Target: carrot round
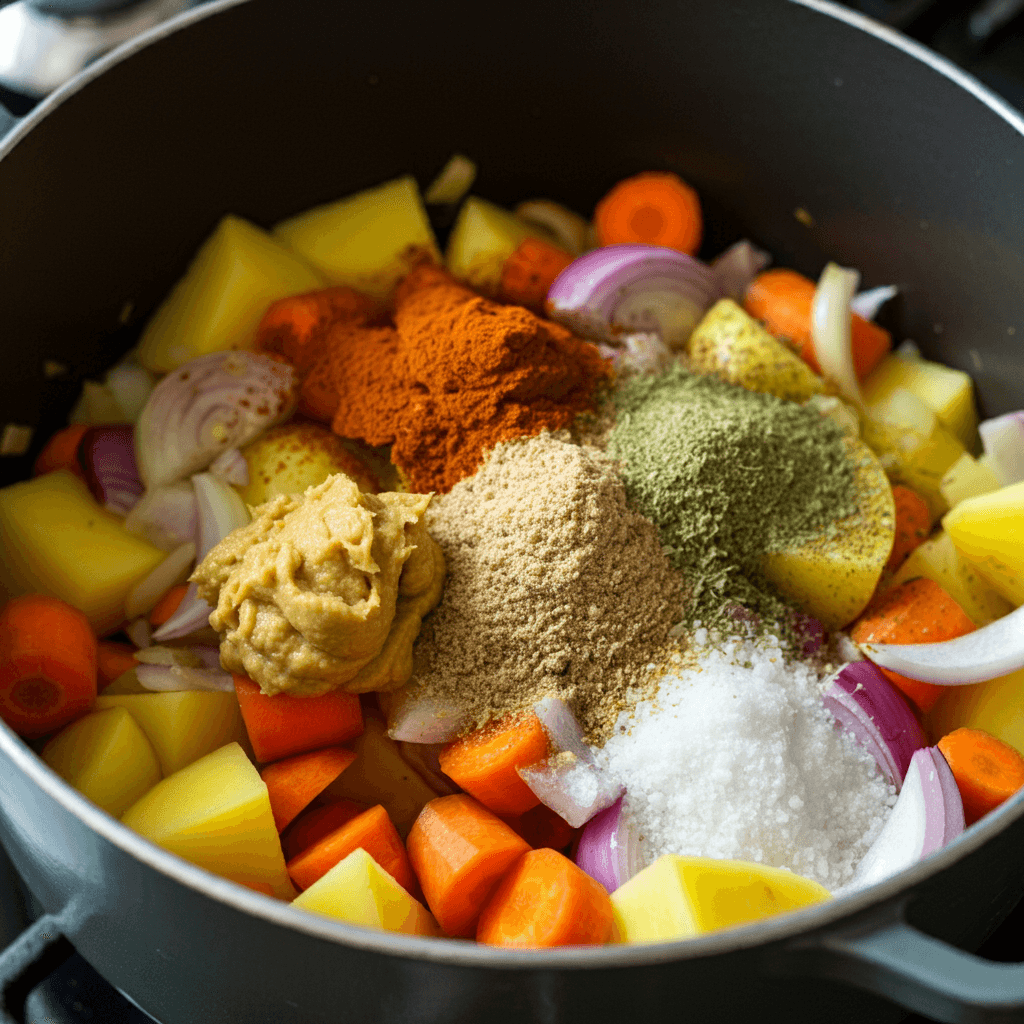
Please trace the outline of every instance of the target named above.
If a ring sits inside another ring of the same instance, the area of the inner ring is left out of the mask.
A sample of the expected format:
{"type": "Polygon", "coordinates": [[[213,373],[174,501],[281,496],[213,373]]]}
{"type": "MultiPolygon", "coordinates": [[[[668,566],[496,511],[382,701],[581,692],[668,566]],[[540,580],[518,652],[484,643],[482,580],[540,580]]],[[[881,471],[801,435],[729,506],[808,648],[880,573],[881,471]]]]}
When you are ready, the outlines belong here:
{"type": "Polygon", "coordinates": [[[56,598],[38,594],[30,594],[11,599],[0,611],[0,716],[18,734],[27,738],[41,737],[55,731],[90,709],[97,695],[97,639],[87,618],[80,610],[56,598]]]}
{"type": "MultiPolygon", "coordinates": [[[[935,582],[926,578],[915,578],[883,593],[854,625],[849,634],[855,643],[915,644],[945,641],[975,631],[975,624],[949,594],[935,582]]],[[[923,713],[929,711],[943,691],[945,687],[915,680],[886,669],[880,669],[923,713]]]]}
{"type": "Polygon", "coordinates": [[[149,619],[151,625],[155,627],[164,624],[173,616],[187,591],[187,585],[181,584],[171,587],[160,599],[150,612],[149,619]]]}
{"type": "Polygon", "coordinates": [[[138,663],[135,653],[135,648],[128,644],[111,641],[100,641],[97,645],[97,680],[98,686],[104,686],[112,682],[120,676],[136,667],[138,663]]]}
{"type": "Polygon", "coordinates": [[[594,228],[600,244],[640,243],[668,247],[695,256],[703,236],[703,221],[699,198],[695,190],[672,172],[645,172],[618,182],[598,203],[594,212],[594,228]]]}
{"type": "Polygon", "coordinates": [[[893,547],[885,567],[889,572],[895,572],[912,552],[917,547],[927,539],[932,527],[931,513],[928,505],[923,498],[910,488],[897,484],[892,487],[895,509],[895,537],[893,547]]]}
{"type": "Polygon", "coordinates": [[[940,739],[937,745],[950,767],[962,798],[966,823],[970,825],[995,808],[1024,786],[1024,758],[1017,750],[983,730],[961,727],[940,739]]]}
{"type": "Polygon", "coordinates": [[[260,774],[267,788],[274,819],[279,832],[283,831],[307,805],[344,771],[355,760],[356,754],[343,747],[335,746],[301,754],[275,762],[263,768],[260,774]]]}
{"type": "MultiPolygon", "coordinates": [[[[759,274],[748,288],[743,304],[746,311],[753,317],[764,322],[770,333],[789,342],[808,365],[817,373],[821,372],[814,351],[811,323],[811,311],[816,287],[816,283],[793,270],[777,268],[759,274]]],[[[891,336],[886,330],[856,314],[852,314],[852,355],[857,378],[863,380],[891,349],[891,336]]]]}
{"type": "Polygon", "coordinates": [[[356,849],[362,848],[410,894],[418,897],[419,887],[401,838],[383,806],[378,804],[347,822],[287,862],[287,870],[296,886],[305,890],[356,849]]]}
{"type": "Polygon", "coordinates": [[[541,948],[570,945],[598,945],[610,942],[615,928],[611,901],[605,888],[562,854],[545,848],[526,853],[501,880],[481,913],[476,934],[478,942],[499,946],[541,948]]]}
{"type": "Polygon", "coordinates": [[[472,937],[484,904],[493,889],[515,861],[530,849],[528,844],[507,825],[473,798],[464,794],[436,798],[426,804],[411,828],[407,841],[409,857],[431,911],[446,934],[455,937],[472,937]]]}
{"type": "Polygon", "coordinates": [[[462,788],[496,814],[519,815],[536,806],[540,801],[518,775],[517,769],[537,763],[548,756],[549,742],[547,736],[536,714],[531,713],[500,721],[449,743],[438,754],[440,769],[462,788]]]}
{"type": "Polygon", "coordinates": [[[363,729],[362,710],[358,695],[338,690],[312,697],[297,697],[286,694],[267,695],[262,693],[258,685],[246,676],[236,673],[233,678],[243,720],[257,761],[264,764],[323,747],[341,744],[361,733],[363,729]]]}
{"type": "Polygon", "coordinates": [[[282,847],[286,860],[290,860],[332,832],[361,814],[369,808],[365,805],[348,799],[337,799],[328,804],[310,808],[302,812],[281,835],[282,847]]]}
{"type": "Polygon", "coordinates": [[[570,254],[546,241],[528,236],[519,245],[502,267],[499,285],[499,296],[503,301],[524,306],[539,314],[543,312],[544,302],[555,279],[575,259],[570,254]]]}

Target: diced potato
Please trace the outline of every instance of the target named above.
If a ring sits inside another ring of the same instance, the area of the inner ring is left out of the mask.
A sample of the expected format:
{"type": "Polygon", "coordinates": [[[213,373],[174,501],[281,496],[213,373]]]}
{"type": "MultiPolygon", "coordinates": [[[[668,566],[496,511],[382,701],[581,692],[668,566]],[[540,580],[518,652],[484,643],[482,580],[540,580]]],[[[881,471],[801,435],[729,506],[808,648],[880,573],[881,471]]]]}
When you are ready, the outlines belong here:
{"type": "Polygon", "coordinates": [[[221,350],[250,348],[255,330],[269,304],[288,295],[314,290],[324,285],[324,279],[299,257],[260,228],[236,216],[225,216],[198,251],[188,269],[147,323],[137,350],[138,362],[153,372],[166,373],[197,356],[221,350]]]}
{"type": "Polygon", "coordinates": [[[853,620],[870,600],[892,548],[895,535],[895,513],[891,488],[879,461],[865,445],[855,438],[848,436],[843,440],[853,464],[857,509],[853,515],[832,525],[813,541],[764,554],[762,565],[766,577],[787,597],[830,630],[838,629],[853,620]]]}
{"type": "Polygon", "coordinates": [[[818,883],[785,870],[748,862],[668,855],[661,857],[612,893],[611,900],[621,938],[627,942],[656,942],[677,940],[747,923],[828,900],[831,893],[818,883]]]}
{"type": "Polygon", "coordinates": [[[367,713],[364,718],[364,732],[348,745],[358,755],[352,765],[327,787],[326,793],[370,805],[382,804],[404,840],[424,804],[438,796],[401,755],[398,744],[387,735],[385,722],[375,714],[367,713]]]}
{"type": "Polygon", "coordinates": [[[169,776],[214,750],[232,741],[237,741],[243,729],[236,696],[232,693],[195,691],[102,695],[96,701],[97,710],[121,706],[129,711],[145,733],[157,754],[164,775],[169,776]]]}
{"type": "Polygon", "coordinates": [[[1002,485],[995,473],[987,463],[975,459],[966,451],[950,468],[940,481],[939,490],[944,500],[951,509],[965,499],[998,490],[1002,485]]]}
{"type": "Polygon", "coordinates": [[[1024,481],[963,501],[944,517],[943,526],[960,552],[974,564],[1000,594],[1015,606],[1024,605],[1024,481]]]}
{"type": "Polygon", "coordinates": [[[379,866],[365,850],[358,848],[347,856],[293,900],[293,906],[366,927],[415,935],[438,936],[442,934],[434,918],[422,904],[407,893],[389,873],[379,866]]]}
{"type": "Polygon", "coordinates": [[[462,206],[449,238],[445,261],[452,274],[482,292],[493,295],[498,291],[503,266],[525,237],[537,234],[535,230],[508,211],[476,196],[470,196],[462,206]]]}
{"type": "Polygon", "coordinates": [[[967,373],[939,363],[903,354],[894,354],[886,357],[862,384],[862,394],[868,404],[881,401],[898,388],[904,388],[922,400],[936,415],[941,425],[955,435],[965,447],[973,448],[977,439],[978,417],[974,401],[972,380],[967,373]]]}
{"type": "Polygon", "coordinates": [[[115,707],[90,713],[67,726],[47,742],[41,753],[42,759],[58,774],[77,790],[112,815],[118,817],[162,779],[158,758],[144,732],[125,708],[115,707]]]}
{"type": "Polygon", "coordinates": [[[770,333],[731,299],[721,299],[708,311],[690,336],[687,347],[692,369],[700,374],[715,374],[750,391],[771,394],[783,399],[802,402],[824,390],[824,381],[810,369],[804,361],[770,333]]]}
{"type": "Polygon", "coordinates": [[[978,627],[983,626],[1008,613],[1013,607],[960,553],[946,532],[941,531],[917,547],[898,570],[891,582],[895,586],[917,577],[925,577],[940,585],[960,606],[978,627]]]}
{"type": "Polygon", "coordinates": [[[313,209],[279,223],[274,228],[274,235],[311,264],[332,284],[345,285],[380,299],[386,299],[399,279],[408,272],[411,258],[424,251],[439,260],[439,251],[415,181],[411,176],[406,176],[313,209]]]}
{"type": "Polygon", "coordinates": [[[295,893],[286,872],[285,863],[265,783],[238,744],[230,742],[164,779],[125,812],[122,822],[156,844],[213,873],[246,884],[268,884],[276,897],[291,900],[295,893]]]}
{"type": "Polygon", "coordinates": [[[931,737],[936,740],[958,728],[974,728],[987,732],[1013,747],[1024,756],[1024,716],[1020,713],[1024,698],[1024,669],[989,681],[969,685],[947,687],[929,714],[927,723],[931,737]]]}
{"type": "Polygon", "coordinates": [[[99,636],[109,632],[123,621],[126,595],[166,557],[165,552],[125,529],[121,519],[100,507],[83,482],[68,471],[60,470],[0,489],[0,532],[4,539],[4,556],[0,563],[0,582],[5,598],[28,592],[39,592],[58,597],[83,611],[99,636]]]}

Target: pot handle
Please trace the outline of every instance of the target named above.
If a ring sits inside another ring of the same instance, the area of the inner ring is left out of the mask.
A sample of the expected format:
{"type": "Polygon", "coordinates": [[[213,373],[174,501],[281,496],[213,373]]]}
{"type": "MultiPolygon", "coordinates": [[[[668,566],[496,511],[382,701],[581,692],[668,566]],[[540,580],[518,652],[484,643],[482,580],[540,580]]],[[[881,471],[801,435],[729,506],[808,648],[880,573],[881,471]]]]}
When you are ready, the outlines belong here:
{"type": "Polygon", "coordinates": [[[1010,1020],[1024,1020],[1024,964],[997,963],[960,950],[911,926],[905,918],[905,903],[888,908],[883,918],[877,916],[788,945],[786,953],[772,965],[775,973],[810,974],[839,981],[892,1001],[908,1010],[947,1024],[1003,1024],[1010,1020]]]}
{"type": "Polygon", "coordinates": [[[0,1024],[24,1024],[24,1001],[33,988],[74,952],[73,948],[63,933],[63,915],[45,914],[19,935],[0,955],[0,1024]]]}

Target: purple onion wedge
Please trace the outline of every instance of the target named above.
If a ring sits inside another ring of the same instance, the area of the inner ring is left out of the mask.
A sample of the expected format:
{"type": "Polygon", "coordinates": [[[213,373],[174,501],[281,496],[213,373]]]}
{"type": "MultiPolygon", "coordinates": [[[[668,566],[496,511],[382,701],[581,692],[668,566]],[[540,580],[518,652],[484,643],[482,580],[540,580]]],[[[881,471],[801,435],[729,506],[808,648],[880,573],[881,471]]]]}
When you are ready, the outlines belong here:
{"type": "Polygon", "coordinates": [[[597,814],[586,824],[579,838],[576,856],[576,864],[589,875],[599,882],[611,893],[635,875],[640,869],[640,859],[637,833],[623,812],[624,796],[620,796],[611,806],[597,814]]]}

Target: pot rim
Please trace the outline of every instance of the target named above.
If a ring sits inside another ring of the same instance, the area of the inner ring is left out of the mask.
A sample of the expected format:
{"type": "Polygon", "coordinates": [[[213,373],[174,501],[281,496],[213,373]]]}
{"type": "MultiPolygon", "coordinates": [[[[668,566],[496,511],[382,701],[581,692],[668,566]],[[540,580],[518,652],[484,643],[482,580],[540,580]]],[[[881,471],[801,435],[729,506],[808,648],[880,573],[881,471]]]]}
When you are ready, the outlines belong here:
{"type": "MultiPolygon", "coordinates": [[[[513,970],[601,969],[655,965],[711,956],[789,939],[830,926],[885,903],[896,903],[913,888],[976,850],[1024,815],[1024,790],[945,847],[925,860],[874,885],[798,911],[695,938],[657,944],[522,950],[489,947],[468,940],[424,938],[363,928],[301,910],[210,873],[161,848],[129,829],[76,791],[41,760],[6,724],[0,721],[0,750],[48,796],[117,848],[173,880],[237,910],[323,940],[371,952],[448,965],[513,970]]],[[[176,16],[112,50],[54,92],[17,123],[0,144],[0,161],[57,107],[102,74],[144,48],[192,24],[225,12],[249,0],[215,0],[176,16]]],[[[861,30],[921,62],[967,91],[1024,137],[1024,117],[973,77],[931,50],[862,14],[827,0],[788,0],[792,3],[861,30]]]]}

